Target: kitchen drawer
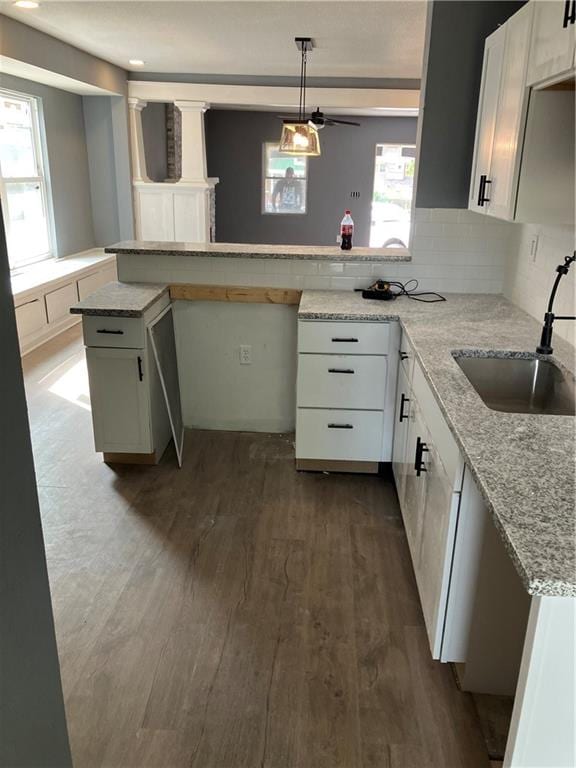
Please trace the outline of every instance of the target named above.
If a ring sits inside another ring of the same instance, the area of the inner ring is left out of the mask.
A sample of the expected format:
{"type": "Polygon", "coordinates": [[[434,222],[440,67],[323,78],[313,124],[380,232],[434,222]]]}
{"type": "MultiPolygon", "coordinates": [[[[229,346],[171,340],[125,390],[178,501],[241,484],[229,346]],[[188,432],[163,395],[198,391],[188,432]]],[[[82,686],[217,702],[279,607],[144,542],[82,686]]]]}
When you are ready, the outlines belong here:
{"type": "Polygon", "coordinates": [[[46,312],[44,302],[41,297],[15,308],[15,313],[19,340],[29,335],[37,332],[43,329],[47,324],[46,312]]]}
{"type": "Polygon", "coordinates": [[[298,408],[296,420],[296,459],[313,459],[363,461],[381,461],[382,447],[383,411],[362,411],[327,409],[298,408]]]}
{"type": "Polygon", "coordinates": [[[83,315],[83,330],[85,346],[90,347],[123,348],[143,348],[145,344],[145,324],[143,318],[125,317],[119,317],[83,315]]]}
{"type": "Polygon", "coordinates": [[[414,366],[412,385],[413,396],[418,403],[424,421],[432,437],[438,453],[448,475],[450,483],[454,484],[460,467],[460,451],[442,413],[430,386],[426,380],[420,365],[416,362],[414,366]]]}
{"type": "Polygon", "coordinates": [[[340,408],[353,409],[380,410],[384,409],[387,367],[387,356],[300,354],[298,360],[297,403],[299,407],[340,408]]]}
{"type": "Polygon", "coordinates": [[[406,375],[408,384],[411,384],[413,372],[415,356],[414,350],[404,331],[402,331],[401,341],[399,351],[400,365],[406,375]]]}
{"type": "Polygon", "coordinates": [[[80,301],[86,298],[98,288],[109,283],[117,280],[116,267],[112,265],[104,270],[96,272],[81,278],[78,281],[78,292],[80,301]]]}
{"type": "Polygon", "coordinates": [[[298,351],[302,353],[355,354],[361,354],[384,355],[388,354],[389,340],[389,323],[353,322],[311,321],[299,321],[298,338],[298,351]]]}
{"type": "Polygon", "coordinates": [[[60,321],[69,316],[70,307],[78,301],[78,296],[76,282],[73,282],[46,294],[45,297],[47,317],[49,323],[55,323],[60,321]]]}

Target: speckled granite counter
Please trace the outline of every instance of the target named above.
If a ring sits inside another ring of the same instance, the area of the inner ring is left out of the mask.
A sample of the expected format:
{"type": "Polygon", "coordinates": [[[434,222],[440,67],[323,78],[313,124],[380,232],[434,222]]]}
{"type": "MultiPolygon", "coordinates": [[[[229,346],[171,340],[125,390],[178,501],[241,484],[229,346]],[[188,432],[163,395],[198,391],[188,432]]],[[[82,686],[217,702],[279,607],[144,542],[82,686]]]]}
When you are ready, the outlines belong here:
{"type": "MultiPolygon", "coordinates": [[[[449,295],[446,303],[423,304],[402,297],[392,302],[366,301],[358,293],[329,291],[304,291],[299,310],[299,319],[366,320],[399,320],[414,347],[417,358],[469,466],[519,574],[529,593],[539,595],[576,596],[575,417],[504,413],[491,410],[485,405],[453,358],[452,351],[462,349],[510,351],[533,351],[539,338],[541,324],[500,296],[486,295],[449,295]]],[[[556,336],[553,341],[555,359],[571,371],[575,370],[575,349],[556,336]]]]}
{"type": "Polygon", "coordinates": [[[85,299],[70,308],[72,314],[124,317],[141,317],[148,308],[159,298],[168,291],[168,286],[160,284],[147,284],[112,282],[99,288],[85,299]]]}
{"type": "Polygon", "coordinates": [[[342,251],[338,246],[311,246],[277,245],[219,243],[162,242],[150,241],[124,241],[105,248],[105,253],[134,255],[155,254],[172,256],[209,257],[303,260],[309,261],[352,262],[410,262],[411,258],[409,251],[401,248],[375,248],[355,247],[349,251],[342,251]]]}

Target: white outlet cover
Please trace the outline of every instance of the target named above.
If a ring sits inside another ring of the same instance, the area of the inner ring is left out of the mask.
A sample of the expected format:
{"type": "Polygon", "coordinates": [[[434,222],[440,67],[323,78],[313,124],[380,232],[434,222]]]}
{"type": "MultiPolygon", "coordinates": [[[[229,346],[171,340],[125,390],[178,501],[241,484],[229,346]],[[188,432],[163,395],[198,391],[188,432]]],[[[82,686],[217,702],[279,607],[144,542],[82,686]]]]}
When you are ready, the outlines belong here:
{"type": "Polygon", "coordinates": [[[251,345],[240,345],[239,351],[240,363],[242,365],[250,365],[252,362],[252,349],[251,345]]]}

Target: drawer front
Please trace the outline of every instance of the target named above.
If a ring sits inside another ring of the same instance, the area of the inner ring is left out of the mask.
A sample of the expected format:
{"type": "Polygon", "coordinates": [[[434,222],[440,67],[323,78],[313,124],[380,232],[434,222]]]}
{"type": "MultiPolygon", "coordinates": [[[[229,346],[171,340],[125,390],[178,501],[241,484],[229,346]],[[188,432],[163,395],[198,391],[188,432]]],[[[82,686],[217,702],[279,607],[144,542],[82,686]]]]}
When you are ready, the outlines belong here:
{"type": "Polygon", "coordinates": [[[298,408],[296,420],[296,458],[301,459],[349,460],[353,461],[380,461],[382,450],[383,413],[379,411],[360,411],[298,408]]]}
{"type": "Polygon", "coordinates": [[[46,312],[43,299],[37,299],[15,308],[15,314],[19,339],[22,339],[29,335],[42,330],[47,324],[46,312]]]}
{"type": "Polygon", "coordinates": [[[430,386],[426,380],[419,364],[415,362],[412,385],[413,395],[419,405],[423,420],[432,436],[438,454],[451,482],[455,482],[461,465],[459,448],[446,422],[430,386]]]}
{"type": "Polygon", "coordinates": [[[104,270],[86,276],[78,280],[78,290],[80,302],[81,301],[86,298],[98,288],[109,283],[117,280],[116,271],[115,266],[110,266],[104,270]]]}
{"type": "Polygon", "coordinates": [[[145,348],[145,325],[142,318],[114,317],[83,315],[83,328],[84,342],[87,347],[126,348],[145,348]]]}
{"type": "Polygon", "coordinates": [[[384,408],[386,387],[387,357],[383,356],[300,354],[298,360],[297,402],[299,407],[334,408],[380,410],[384,408]]]}
{"type": "Polygon", "coordinates": [[[78,296],[76,282],[73,282],[45,295],[46,307],[48,322],[53,323],[57,322],[69,316],[69,308],[78,301],[78,296]]]}
{"type": "Polygon", "coordinates": [[[408,383],[410,384],[412,380],[413,370],[414,366],[415,354],[412,346],[406,335],[405,331],[402,331],[401,341],[399,351],[400,365],[406,375],[408,383]]]}
{"type": "Polygon", "coordinates": [[[299,321],[298,342],[298,350],[305,353],[358,354],[387,355],[389,346],[389,323],[351,322],[311,321],[299,321]]]}

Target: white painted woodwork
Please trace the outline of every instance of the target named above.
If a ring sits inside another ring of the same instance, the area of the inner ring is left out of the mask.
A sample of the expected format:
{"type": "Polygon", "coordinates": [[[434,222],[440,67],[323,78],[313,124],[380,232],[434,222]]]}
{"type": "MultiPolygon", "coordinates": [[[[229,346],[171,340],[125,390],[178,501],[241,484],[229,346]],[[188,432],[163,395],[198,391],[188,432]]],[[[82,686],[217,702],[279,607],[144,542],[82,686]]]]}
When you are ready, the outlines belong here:
{"type": "Polygon", "coordinates": [[[563,24],[565,9],[565,0],[534,0],[529,4],[534,6],[534,21],[529,49],[529,59],[527,75],[527,85],[536,85],[549,80],[554,80],[570,72],[574,67],[574,61],[576,46],[576,25],[570,24],[564,29],[563,24]]]}
{"type": "Polygon", "coordinates": [[[78,290],[76,281],[75,281],[46,294],[45,297],[48,323],[55,323],[64,318],[68,318],[70,307],[78,301],[78,290]]]}
{"type": "Polygon", "coordinates": [[[380,461],[381,451],[383,416],[383,411],[313,409],[307,408],[298,408],[296,418],[296,458],[301,459],[323,459],[361,461],[380,461]],[[330,425],[338,425],[345,428],[334,427],[330,425]]]}
{"type": "Polygon", "coordinates": [[[298,328],[298,352],[303,353],[351,354],[388,355],[389,337],[389,323],[352,322],[313,321],[299,321],[298,328]]]}
{"type": "Polygon", "coordinates": [[[83,315],[83,329],[84,343],[86,347],[144,348],[146,343],[146,328],[142,318],[118,317],[99,315],[83,315]]]}
{"type": "Polygon", "coordinates": [[[576,631],[576,599],[568,597],[548,597],[534,596],[531,600],[529,617],[511,723],[504,761],[504,768],[572,768],[576,763],[576,631]]]}
{"type": "Polygon", "coordinates": [[[78,297],[81,302],[84,299],[92,293],[98,288],[117,279],[115,266],[86,276],[78,279],[78,297]]]}
{"type": "Polygon", "coordinates": [[[205,143],[204,114],[209,105],[202,101],[175,100],[174,104],[179,110],[181,114],[181,135],[182,139],[181,156],[181,183],[207,182],[207,169],[205,143]]]}
{"type": "Polygon", "coordinates": [[[387,358],[382,356],[299,354],[297,395],[298,407],[363,409],[374,410],[383,410],[386,387],[387,358]]]}
{"type": "Polygon", "coordinates": [[[129,119],[130,139],[132,158],[132,177],[133,181],[149,181],[146,169],[146,162],[142,124],[142,110],[146,107],[147,102],[137,98],[128,97],[129,119]]]}
{"type": "Polygon", "coordinates": [[[174,237],[175,241],[196,242],[207,242],[211,241],[210,224],[210,199],[211,185],[201,185],[184,190],[179,187],[173,191],[172,195],[174,216],[174,237]]]}
{"type": "Polygon", "coordinates": [[[89,347],[86,351],[89,377],[95,447],[96,451],[107,452],[151,453],[154,449],[151,438],[151,421],[148,377],[149,373],[147,355],[143,349],[121,349],[89,347]],[[143,373],[143,380],[139,375],[139,359],[143,373]]]}
{"type": "Polygon", "coordinates": [[[162,241],[207,242],[211,241],[210,222],[210,193],[218,179],[211,179],[206,182],[188,183],[134,183],[135,225],[137,239],[162,241]]]}
{"type": "MultiPolygon", "coordinates": [[[[469,202],[469,209],[481,213],[485,212],[485,207],[478,204],[481,176],[485,175],[490,179],[490,169],[496,122],[502,69],[506,37],[506,27],[504,24],[486,39],[484,53],[481,84],[476,127],[475,146],[472,169],[469,202]]],[[[488,185],[486,196],[490,197],[490,185],[488,185]]]]}
{"type": "Polygon", "coordinates": [[[411,386],[415,357],[415,352],[404,330],[402,331],[400,344],[399,345],[399,354],[400,366],[405,372],[407,379],[407,383],[411,386]]]}
{"type": "Polygon", "coordinates": [[[513,220],[514,218],[522,145],[528,105],[529,90],[526,86],[526,73],[533,14],[533,3],[528,3],[508,20],[505,25],[505,44],[500,81],[489,174],[490,183],[487,193],[490,200],[486,205],[486,213],[500,219],[513,220]]]}
{"type": "Polygon", "coordinates": [[[416,446],[418,437],[425,441],[428,437],[421,410],[416,400],[412,398],[406,442],[406,451],[404,459],[404,505],[401,510],[415,574],[418,567],[419,553],[419,545],[421,533],[424,485],[422,478],[417,476],[415,466],[416,446]]]}
{"type": "Polygon", "coordinates": [[[47,325],[47,320],[45,304],[43,298],[37,298],[15,308],[15,313],[19,340],[24,339],[29,336],[43,330],[47,325]]]}
{"type": "Polygon", "coordinates": [[[406,461],[407,453],[407,443],[411,395],[409,383],[405,367],[399,366],[396,393],[394,424],[394,433],[392,455],[392,465],[400,507],[405,504],[405,485],[407,469],[406,461]]]}

